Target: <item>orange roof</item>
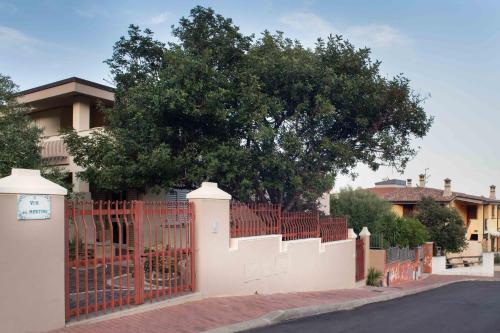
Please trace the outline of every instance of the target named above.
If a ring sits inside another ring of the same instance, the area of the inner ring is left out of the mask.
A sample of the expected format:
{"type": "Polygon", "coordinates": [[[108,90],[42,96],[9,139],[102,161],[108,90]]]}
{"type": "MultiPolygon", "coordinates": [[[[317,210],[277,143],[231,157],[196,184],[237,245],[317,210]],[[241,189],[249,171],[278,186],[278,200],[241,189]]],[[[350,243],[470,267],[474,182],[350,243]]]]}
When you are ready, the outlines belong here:
{"type": "Polygon", "coordinates": [[[444,196],[444,190],[425,187],[381,188],[374,187],[366,189],[383,199],[392,202],[418,202],[424,197],[430,197],[439,202],[449,202],[457,199],[461,199],[496,203],[500,203],[500,200],[495,200],[482,196],[478,196],[457,192],[452,192],[451,196],[444,196]]]}

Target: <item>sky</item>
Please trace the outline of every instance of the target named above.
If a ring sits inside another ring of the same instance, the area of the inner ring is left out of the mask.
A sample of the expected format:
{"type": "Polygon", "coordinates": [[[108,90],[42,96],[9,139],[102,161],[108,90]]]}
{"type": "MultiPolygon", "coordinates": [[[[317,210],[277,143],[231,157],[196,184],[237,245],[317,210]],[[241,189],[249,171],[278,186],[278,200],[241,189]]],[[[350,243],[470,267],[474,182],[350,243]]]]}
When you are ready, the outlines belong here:
{"type": "Polygon", "coordinates": [[[369,47],[372,51],[372,58],[380,60],[383,75],[390,77],[401,73],[410,79],[413,89],[426,98],[425,111],[436,119],[428,135],[422,140],[414,140],[413,145],[418,148],[418,153],[401,175],[391,168],[383,167],[375,172],[362,165],[356,168],[357,178],[340,176],[335,183],[335,190],[346,186],[371,187],[375,182],[386,178],[411,179],[417,184],[419,174],[426,172],[429,176],[427,186],[442,188],[444,178],[451,178],[453,190],[480,195],[489,195],[489,185],[494,184],[500,187],[500,154],[497,149],[500,132],[500,92],[498,83],[500,69],[500,1],[425,1],[381,1],[377,0],[323,1],[306,0],[302,1],[124,1],[65,1],[61,0],[15,1],[0,0],[0,73],[8,75],[23,89],[74,76],[105,84],[111,81],[108,69],[103,61],[111,56],[113,45],[132,23],[154,31],[157,38],[163,41],[173,40],[170,33],[172,25],[177,23],[180,17],[189,15],[189,10],[196,5],[211,7],[217,12],[232,19],[245,34],[258,34],[265,30],[284,32],[286,36],[300,40],[304,46],[313,46],[316,38],[340,33],[358,47],[369,47]]]}

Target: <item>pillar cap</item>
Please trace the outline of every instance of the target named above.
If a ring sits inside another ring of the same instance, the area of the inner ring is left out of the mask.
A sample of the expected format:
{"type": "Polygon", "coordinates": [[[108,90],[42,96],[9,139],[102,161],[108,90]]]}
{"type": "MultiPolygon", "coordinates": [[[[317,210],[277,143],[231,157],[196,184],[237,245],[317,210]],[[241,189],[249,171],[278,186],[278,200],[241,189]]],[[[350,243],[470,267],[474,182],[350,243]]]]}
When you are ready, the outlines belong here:
{"type": "Polygon", "coordinates": [[[357,238],[357,234],[354,232],[353,228],[349,228],[348,231],[348,239],[355,239],[357,238]]]}
{"type": "Polygon", "coordinates": [[[363,227],[359,235],[361,236],[359,237],[367,237],[371,235],[371,234],[366,226],[364,227],[363,227]]]}
{"type": "Polygon", "coordinates": [[[41,176],[40,170],[26,169],[20,169],[12,168],[11,175],[0,179],[0,193],[19,194],[19,193],[28,194],[37,194],[60,195],[67,195],[67,189],[41,176]]]}
{"type": "Polygon", "coordinates": [[[231,200],[231,195],[224,191],[218,188],[217,183],[211,182],[203,182],[201,187],[187,194],[187,199],[204,199],[227,200],[231,200]]]}

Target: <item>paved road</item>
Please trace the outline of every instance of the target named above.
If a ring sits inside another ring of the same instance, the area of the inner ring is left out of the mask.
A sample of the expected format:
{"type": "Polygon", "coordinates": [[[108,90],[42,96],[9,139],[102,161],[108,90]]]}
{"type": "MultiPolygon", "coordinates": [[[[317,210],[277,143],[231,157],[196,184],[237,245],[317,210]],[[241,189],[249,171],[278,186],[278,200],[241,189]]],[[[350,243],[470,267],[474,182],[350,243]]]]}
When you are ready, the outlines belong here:
{"type": "Polygon", "coordinates": [[[265,328],[249,331],[253,333],[304,332],[351,332],[356,333],[367,332],[371,333],[380,332],[386,333],[397,332],[410,333],[437,332],[441,333],[478,332],[500,332],[500,282],[460,282],[419,294],[381,303],[370,304],[351,311],[343,311],[289,322],[265,328]]]}

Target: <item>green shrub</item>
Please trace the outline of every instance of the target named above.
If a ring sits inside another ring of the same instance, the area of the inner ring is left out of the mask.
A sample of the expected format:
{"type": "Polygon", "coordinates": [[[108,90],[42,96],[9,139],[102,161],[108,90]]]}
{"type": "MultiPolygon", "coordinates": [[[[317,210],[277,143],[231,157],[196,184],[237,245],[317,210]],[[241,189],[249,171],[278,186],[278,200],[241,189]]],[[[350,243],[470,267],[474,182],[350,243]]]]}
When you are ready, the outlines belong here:
{"type": "Polygon", "coordinates": [[[467,247],[466,237],[466,231],[463,220],[456,209],[443,206],[432,198],[426,197],[421,200],[417,206],[417,213],[415,217],[427,228],[430,238],[436,247],[440,247],[444,252],[460,252],[467,247]]]}
{"type": "Polygon", "coordinates": [[[370,286],[380,286],[381,282],[381,277],[382,279],[383,274],[382,272],[378,270],[373,267],[370,267],[368,270],[367,281],[366,279],[366,284],[370,286]]]}
{"type": "Polygon", "coordinates": [[[412,218],[399,217],[392,213],[378,223],[375,227],[374,233],[383,234],[383,247],[394,246],[408,247],[413,248],[422,244],[428,240],[429,235],[424,225],[417,220],[412,218]]]}
{"type": "Polygon", "coordinates": [[[500,265],[500,253],[495,253],[494,258],[494,264],[496,265],[500,265]]]}
{"type": "Polygon", "coordinates": [[[337,196],[332,196],[330,201],[331,207],[331,214],[338,216],[347,216],[348,218],[349,228],[353,228],[356,233],[359,233],[365,225],[372,232],[376,229],[376,225],[391,215],[391,205],[390,203],[379,198],[373,193],[359,188],[355,189],[348,187],[340,190],[337,196]]]}

